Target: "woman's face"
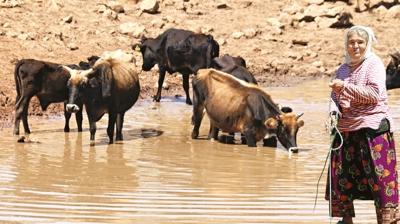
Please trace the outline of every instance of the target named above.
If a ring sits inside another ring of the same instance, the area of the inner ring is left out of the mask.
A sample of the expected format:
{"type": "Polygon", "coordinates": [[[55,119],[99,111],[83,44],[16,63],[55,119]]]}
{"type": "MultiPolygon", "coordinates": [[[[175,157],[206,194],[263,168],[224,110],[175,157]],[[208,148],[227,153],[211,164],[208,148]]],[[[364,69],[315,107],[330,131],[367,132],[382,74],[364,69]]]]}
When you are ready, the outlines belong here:
{"type": "Polygon", "coordinates": [[[360,60],[362,56],[363,56],[366,49],[367,43],[367,41],[362,37],[356,33],[352,33],[348,38],[348,41],[347,50],[352,60],[352,61],[356,61],[360,60]]]}

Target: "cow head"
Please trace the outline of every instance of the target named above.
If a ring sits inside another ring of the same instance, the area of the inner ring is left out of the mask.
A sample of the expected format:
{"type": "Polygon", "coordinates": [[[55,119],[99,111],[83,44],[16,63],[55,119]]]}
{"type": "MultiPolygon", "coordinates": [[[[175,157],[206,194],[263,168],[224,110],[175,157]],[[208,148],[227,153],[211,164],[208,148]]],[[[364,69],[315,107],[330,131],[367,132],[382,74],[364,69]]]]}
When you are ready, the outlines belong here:
{"type": "Polygon", "coordinates": [[[237,66],[241,66],[245,68],[246,67],[246,63],[244,59],[241,57],[240,56],[236,57],[231,56],[227,54],[226,54],[221,57],[217,57],[213,58],[211,63],[211,67],[220,70],[226,70],[232,67],[237,66]]]}
{"type": "Polygon", "coordinates": [[[71,75],[68,81],[68,88],[69,94],[68,101],[66,107],[66,112],[76,112],[80,110],[78,105],[85,101],[86,94],[90,88],[95,88],[99,86],[99,82],[95,79],[96,73],[93,69],[83,70],[78,70],[70,69],[69,67],[63,66],[63,68],[67,70],[71,75]]]}
{"type": "Polygon", "coordinates": [[[291,113],[285,113],[278,115],[275,117],[268,118],[265,122],[266,128],[274,132],[275,132],[281,144],[288,150],[292,148],[295,149],[292,151],[297,151],[297,135],[298,129],[304,125],[304,121],[299,119],[303,114],[298,115],[291,113]]]}
{"type": "Polygon", "coordinates": [[[400,87],[400,52],[396,52],[396,53],[389,55],[391,56],[391,60],[386,69],[386,87],[388,90],[400,87]]]}
{"type": "Polygon", "coordinates": [[[150,38],[142,37],[141,42],[137,44],[132,45],[132,49],[137,51],[138,50],[141,52],[143,60],[142,69],[144,71],[148,71],[150,70],[159,62],[160,58],[160,52],[162,47],[161,45],[166,39],[162,41],[157,41],[156,39],[150,38]]]}

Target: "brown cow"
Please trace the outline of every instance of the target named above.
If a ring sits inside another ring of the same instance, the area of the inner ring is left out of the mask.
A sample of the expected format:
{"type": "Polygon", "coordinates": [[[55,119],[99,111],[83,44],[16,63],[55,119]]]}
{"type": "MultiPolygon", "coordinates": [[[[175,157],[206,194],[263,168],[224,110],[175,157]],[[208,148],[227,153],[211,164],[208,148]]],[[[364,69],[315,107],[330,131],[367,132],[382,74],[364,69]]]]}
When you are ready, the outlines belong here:
{"type": "Polygon", "coordinates": [[[257,142],[262,139],[269,133],[277,135],[278,139],[284,147],[290,150],[297,151],[296,137],[299,128],[305,124],[302,120],[298,120],[301,115],[296,115],[293,113],[283,113],[273,101],[269,95],[256,85],[247,83],[228,74],[214,69],[201,69],[193,80],[193,111],[192,122],[194,126],[192,133],[192,138],[195,139],[198,137],[204,109],[205,109],[213,125],[225,132],[240,132],[244,134],[246,138],[248,146],[255,147],[257,142]]]}
{"type": "Polygon", "coordinates": [[[116,125],[116,140],[123,140],[122,130],[125,112],[133,106],[139,97],[140,87],[138,73],[134,68],[134,64],[120,61],[111,57],[107,58],[100,58],[96,63],[92,69],[83,71],[75,70],[65,67],[70,73],[71,77],[68,82],[69,94],[69,99],[66,108],[68,112],[75,112],[80,110],[79,104],[84,103],[88,117],[90,128],[90,135],[91,145],[94,144],[96,128],[96,122],[101,119],[105,113],[109,113],[109,118],[107,131],[110,145],[114,140],[114,128],[116,125]]]}

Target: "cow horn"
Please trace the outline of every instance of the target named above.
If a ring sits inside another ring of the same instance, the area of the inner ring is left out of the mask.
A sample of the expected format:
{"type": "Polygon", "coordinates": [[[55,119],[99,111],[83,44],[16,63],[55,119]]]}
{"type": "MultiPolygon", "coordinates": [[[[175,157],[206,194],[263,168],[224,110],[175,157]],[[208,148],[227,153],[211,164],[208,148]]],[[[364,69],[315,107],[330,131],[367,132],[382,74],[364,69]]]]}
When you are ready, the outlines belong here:
{"type": "Polygon", "coordinates": [[[298,119],[305,113],[300,113],[302,114],[297,115],[297,119],[298,119]]]}
{"type": "Polygon", "coordinates": [[[73,70],[74,69],[72,69],[67,66],[63,65],[62,67],[66,70],[71,74],[73,70]]]}
{"type": "Polygon", "coordinates": [[[87,70],[85,70],[81,72],[82,76],[86,77],[94,70],[91,68],[87,70]]]}

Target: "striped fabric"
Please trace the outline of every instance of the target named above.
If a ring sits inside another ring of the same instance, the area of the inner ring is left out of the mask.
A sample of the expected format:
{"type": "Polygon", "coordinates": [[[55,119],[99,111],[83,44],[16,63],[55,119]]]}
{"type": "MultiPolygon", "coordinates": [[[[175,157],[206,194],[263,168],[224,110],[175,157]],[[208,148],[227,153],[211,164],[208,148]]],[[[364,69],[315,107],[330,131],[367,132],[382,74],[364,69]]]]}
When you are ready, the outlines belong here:
{"type": "Polygon", "coordinates": [[[336,74],[336,78],[339,79],[344,80],[344,86],[339,93],[332,92],[331,111],[339,111],[337,105],[341,108],[341,117],[338,123],[338,127],[340,131],[353,131],[368,127],[370,128],[377,129],[382,119],[387,118],[390,123],[390,129],[393,130],[393,122],[389,114],[386,87],[386,75],[384,66],[379,57],[373,54],[362,62],[362,63],[357,69],[352,72],[347,64],[342,64],[339,68],[336,74]]]}

